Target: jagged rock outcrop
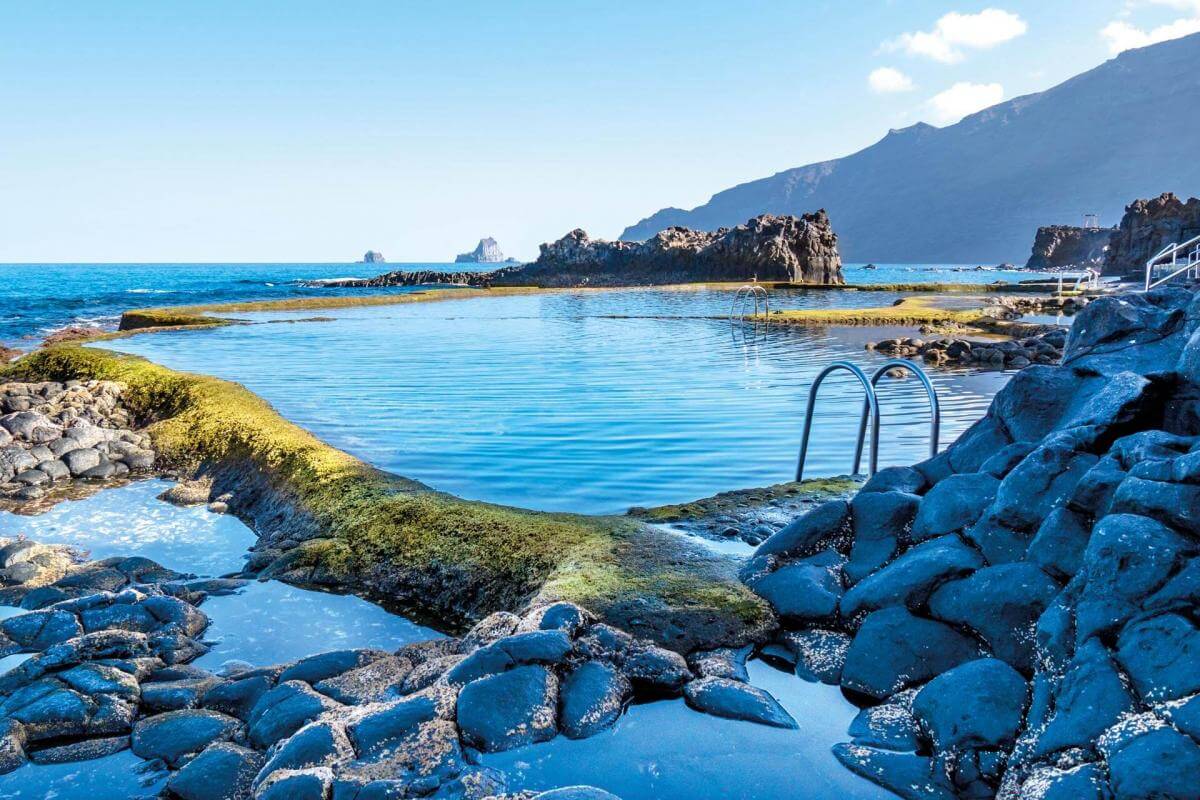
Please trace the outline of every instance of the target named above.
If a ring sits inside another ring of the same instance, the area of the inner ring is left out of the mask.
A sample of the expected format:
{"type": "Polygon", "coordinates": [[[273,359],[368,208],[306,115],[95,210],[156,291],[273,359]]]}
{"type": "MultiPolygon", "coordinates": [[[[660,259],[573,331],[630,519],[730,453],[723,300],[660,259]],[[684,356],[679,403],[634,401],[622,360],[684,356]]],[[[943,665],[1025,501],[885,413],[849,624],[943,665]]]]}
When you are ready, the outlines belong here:
{"type": "Polygon", "coordinates": [[[849,768],[906,798],[1197,798],[1200,794],[1193,776],[1200,767],[1200,365],[1200,294],[1171,287],[1149,293],[1099,297],[1079,313],[1068,337],[1061,366],[1033,365],[1020,372],[996,395],[987,415],[938,456],[914,466],[882,469],[850,503],[831,500],[765,541],[743,568],[743,577],[794,629],[772,646],[791,650],[799,669],[868,700],[836,755],[849,768]]]}
{"type": "Polygon", "coordinates": [[[1181,243],[1200,234],[1200,199],[1192,198],[1185,202],[1168,192],[1152,199],[1138,199],[1126,207],[1124,216],[1113,234],[1103,269],[1103,274],[1138,279],[1143,277],[1146,262],[1170,243],[1181,243]]]}
{"type": "Polygon", "coordinates": [[[822,210],[798,217],[762,215],[736,227],[707,232],[677,227],[662,231],[644,242],[594,240],[578,228],[555,242],[542,244],[537,261],[487,273],[431,272],[394,272],[372,278],[330,282],[326,286],[363,287],[433,284],[460,284],[472,286],[537,286],[551,288],[590,286],[612,287],[718,281],[780,281],[815,284],[844,284],[837,238],[826,213],[822,210]]]}
{"type": "Polygon", "coordinates": [[[507,260],[493,237],[482,238],[473,251],[457,255],[454,263],[502,263],[507,260]]]}
{"type": "Polygon", "coordinates": [[[1062,225],[1041,226],[1037,231],[1031,254],[1025,265],[1026,269],[1037,270],[1072,268],[1097,267],[1103,264],[1114,228],[1090,228],[1062,225]]]}
{"type": "Polygon", "coordinates": [[[387,261],[381,252],[369,250],[364,255],[360,263],[384,263],[387,261]]]}
{"type": "Polygon", "coordinates": [[[642,243],[593,240],[582,230],[575,230],[556,242],[542,245],[538,260],[522,269],[520,277],[541,286],[606,286],[752,280],[823,284],[844,284],[836,235],[824,210],[799,217],[760,215],[737,227],[708,232],[679,227],[668,228],[642,243]]]}

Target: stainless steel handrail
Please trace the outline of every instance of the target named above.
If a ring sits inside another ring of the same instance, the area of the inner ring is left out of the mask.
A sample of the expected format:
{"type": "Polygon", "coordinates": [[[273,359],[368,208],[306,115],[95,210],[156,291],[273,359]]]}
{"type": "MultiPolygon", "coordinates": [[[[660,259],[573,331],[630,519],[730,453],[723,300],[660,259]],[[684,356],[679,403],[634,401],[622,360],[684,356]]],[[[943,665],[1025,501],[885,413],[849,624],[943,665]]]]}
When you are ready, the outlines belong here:
{"type": "MultiPolygon", "coordinates": [[[[930,445],[930,457],[937,456],[940,433],[940,405],[937,393],[924,370],[913,362],[902,359],[890,359],[882,365],[871,375],[870,382],[873,389],[890,369],[904,369],[917,377],[923,384],[930,404],[931,418],[930,445]]],[[[868,417],[873,410],[876,417],[873,433],[873,447],[877,448],[875,441],[879,436],[878,403],[872,405],[864,401],[860,422],[854,460],[854,474],[858,473],[863,449],[868,417]]],[[[876,470],[873,465],[871,475],[876,470]]]]}
{"type": "Polygon", "coordinates": [[[753,318],[757,319],[759,315],[759,298],[762,297],[764,318],[769,316],[769,295],[763,286],[756,284],[748,284],[739,288],[735,294],[729,314],[729,320],[744,320],[746,316],[746,304],[753,297],[754,307],[753,318]]]}
{"type": "Polygon", "coordinates": [[[1169,244],[1146,262],[1145,273],[1144,291],[1148,291],[1167,282],[1178,275],[1200,268],[1200,236],[1196,236],[1186,242],[1169,244]],[[1156,280],[1153,277],[1153,271],[1168,255],[1171,257],[1170,266],[1174,271],[1156,280]],[[1180,253],[1186,251],[1191,246],[1191,251],[1185,254],[1185,262],[1182,267],[1178,267],[1178,257],[1180,253]]]}
{"type": "MultiPolygon", "coordinates": [[[[872,440],[869,465],[870,475],[875,475],[878,465],[879,428],[880,422],[878,401],[872,383],[858,366],[848,361],[838,361],[829,365],[817,375],[810,390],[809,394],[801,445],[796,473],[796,482],[802,481],[815,407],[815,403],[821,383],[830,374],[837,371],[848,371],[859,380],[865,391],[865,401],[872,412],[872,440]]],[[[854,465],[854,473],[858,472],[860,449],[854,465]]]]}

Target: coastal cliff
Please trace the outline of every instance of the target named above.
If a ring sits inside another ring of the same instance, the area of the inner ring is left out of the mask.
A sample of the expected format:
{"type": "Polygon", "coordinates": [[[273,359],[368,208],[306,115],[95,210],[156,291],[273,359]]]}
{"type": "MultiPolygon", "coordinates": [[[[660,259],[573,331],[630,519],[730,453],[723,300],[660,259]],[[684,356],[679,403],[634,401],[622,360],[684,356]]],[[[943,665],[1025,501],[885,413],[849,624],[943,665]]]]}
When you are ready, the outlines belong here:
{"type": "Polygon", "coordinates": [[[1167,192],[1154,199],[1139,199],[1127,206],[1123,218],[1113,234],[1103,269],[1104,274],[1132,278],[1141,278],[1146,262],[1168,244],[1182,242],[1200,235],[1200,199],[1191,198],[1185,202],[1172,193],[1167,192]]]}
{"type": "Polygon", "coordinates": [[[457,255],[454,263],[503,263],[507,260],[494,238],[489,237],[480,239],[474,251],[457,255]]]}
{"type": "Polygon", "coordinates": [[[837,238],[825,210],[799,216],[760,215],[739,226],[708,232],[679,227],[667,228],[644,242],[592,240],[583,229],[576,229],[559,240],[541,245],[539,258],[532,263],[483,273],[449,272],[393,272],[367,279],[351,279],[325,284],[340,287],[370,287],[429,284],[460,284],[472,286],[607,287],[752,280],[831,285],[844,284],[837,238]]]}
{"type": "Polygon", "coordinates": [[[1031,254],[1025,266],[1028,270],[1040,270],[1068,268],[1100,267],[1103,263],[1115,228],[1087,228],[1063,225],[1041,226],[1037,231],[1031,254]]]}

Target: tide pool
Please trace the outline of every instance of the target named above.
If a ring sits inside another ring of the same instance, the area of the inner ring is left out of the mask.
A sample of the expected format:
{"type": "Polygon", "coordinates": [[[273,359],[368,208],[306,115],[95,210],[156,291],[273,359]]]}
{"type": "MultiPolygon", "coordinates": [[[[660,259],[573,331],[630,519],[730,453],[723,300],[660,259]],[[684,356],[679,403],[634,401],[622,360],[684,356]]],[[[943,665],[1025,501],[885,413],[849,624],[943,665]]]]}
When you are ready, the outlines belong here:
{"type": "MultiPolygon", "coordinates": [[[[686,501],[722,491],[785,482],[794,475],[809,386],[825,364],[845,358],[871,371],[885,358],[863,348],[867,340],[899,333],[876,329],[732,324],[727,318],[732,290],[622,290],[479,298],[321,312],[332,321],[149,334],[106,344],[176,369],[205,373],[240,382],[269,401],[284,417],[377,466],[467,498],[547,510],[601,513],[686,501]]],[[[805,475],[830,476],[850,472],[862,390],[848,375],[834,375],[822,388],[805,475]]],[[[881,390],[883,428],[880,465],[913,463],[928,456],[929,406],[917,380],[887,380],[881,390]]],[[[934,368],[929,373],[942,398],[942,444],[950,442],[984,413],[991,398],[1007,379],[1006,373],[934,368]]],[[[820,308],[844,305],[888,305],[892,294],[800,290],[772,292],[772,308],[820,308]]],[[[295,313],[238,315],[256,321],[296,318],[295,313]]]]}

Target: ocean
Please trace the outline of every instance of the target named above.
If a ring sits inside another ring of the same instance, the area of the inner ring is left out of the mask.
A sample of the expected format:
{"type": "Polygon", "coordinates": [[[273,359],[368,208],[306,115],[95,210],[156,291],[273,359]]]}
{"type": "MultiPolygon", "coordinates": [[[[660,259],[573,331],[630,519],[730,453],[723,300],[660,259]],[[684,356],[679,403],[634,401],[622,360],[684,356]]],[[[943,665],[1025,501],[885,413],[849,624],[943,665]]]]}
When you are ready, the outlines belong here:
{"type": "MultiPolygon", "coordinates": [[[[0,344],[29,350],[49,333],[72,324],[91,324],[113,329],[123,311],[133,308],[272,299],[322,295],[400,292],[412,289],[341,289],[313,286],[307,282],[346,277],[366,277],[392,270],[461,270],[464,265],[441,263],[338,264],[296,263],[264,264],[0,264],[0,344]]],[[[847,265],[844,270],[849,283],[1020,281],[1041,275],[1024,271],[981,270],[970,265],[915,265],[881,264],[875,269],[865,269],[863,265],[847,265]]]]}

